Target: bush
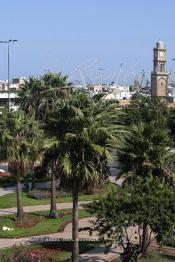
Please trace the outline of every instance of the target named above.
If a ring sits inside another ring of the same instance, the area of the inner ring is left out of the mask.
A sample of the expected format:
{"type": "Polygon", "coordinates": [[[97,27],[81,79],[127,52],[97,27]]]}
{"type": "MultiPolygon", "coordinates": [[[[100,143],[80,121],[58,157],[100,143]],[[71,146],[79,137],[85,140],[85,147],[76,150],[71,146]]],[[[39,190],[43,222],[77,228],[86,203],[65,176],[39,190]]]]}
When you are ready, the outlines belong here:
{"type": "MultiPolygon", "coordinates": [[[[51,194],[50,190],[43,190],[35,189],[33,190],[29,192],[28,191],[28,195],[29,197],[37,200],[48,199],[50,198],[51,194]]],[[[61,191],[57,191],[56,194],[57,198],[59,196],[71,196],[71,194],[67,192],[61,191]]]]}
{"type": "Polygon", "coordinates": [[[161,244],[168,246],[175,247],[175,231],[173,232],[167,237],[166,236],[163,240],[163,243],[161,244]]]}
{"type": "Polygon", "coordinates": [[[35,189],[31,191],[28,193],[28,195],[29,197],[37,200],[45,199],[49,199],[50,197],[50,191],[48,190],[39,190],[35,189]]]}

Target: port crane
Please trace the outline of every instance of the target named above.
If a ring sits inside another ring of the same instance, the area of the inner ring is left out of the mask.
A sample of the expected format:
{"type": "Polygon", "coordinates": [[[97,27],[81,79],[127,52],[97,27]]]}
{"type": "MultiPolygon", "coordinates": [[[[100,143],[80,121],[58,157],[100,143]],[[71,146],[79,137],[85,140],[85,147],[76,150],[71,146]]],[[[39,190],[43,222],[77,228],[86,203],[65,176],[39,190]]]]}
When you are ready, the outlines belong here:
{"type": "Polygon", "coordinates": [[[92,84],[91,83],[91,81],[88,76],[86,72],[83,70],[79,68],[78,70],[82,79],[85,86],[92,84]]]}
{"type": "Polygon", "coordinates": [[[137,91],[140,91],[143,87],[143,83],[145,79],[145,76],[146,74],[144,69],[142,72],[142,74],[139,86],[139,90],[137,91]]]}
{"type": "Polygon", "coordinates": [[[119,69],[119,70],[115,77],[111,83],[111,85],[113,85],[117,84],[121,75],[122,70],[124,63],[121,63],[119,69]]]}

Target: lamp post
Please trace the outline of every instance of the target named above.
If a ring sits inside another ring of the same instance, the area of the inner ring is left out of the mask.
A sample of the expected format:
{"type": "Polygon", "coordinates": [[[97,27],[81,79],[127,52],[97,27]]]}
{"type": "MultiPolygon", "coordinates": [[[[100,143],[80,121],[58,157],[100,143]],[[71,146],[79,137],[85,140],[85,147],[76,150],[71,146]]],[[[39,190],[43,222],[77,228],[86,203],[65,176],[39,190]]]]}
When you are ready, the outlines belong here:
{"type": "Polygon", "coordinates": [[[8,48],[8,59],[7,57],[8,61],[7,61],[8,63],[8,87],[7,85],[8,89],[8,109],[10,112],[10,47],[9,49],[10,43],[18,42],[16,41],[18,40],[9,39],[11,40],[4,41],[0,41],[0,45],[1,43],[3,44],[7,44],[8,48]]]}

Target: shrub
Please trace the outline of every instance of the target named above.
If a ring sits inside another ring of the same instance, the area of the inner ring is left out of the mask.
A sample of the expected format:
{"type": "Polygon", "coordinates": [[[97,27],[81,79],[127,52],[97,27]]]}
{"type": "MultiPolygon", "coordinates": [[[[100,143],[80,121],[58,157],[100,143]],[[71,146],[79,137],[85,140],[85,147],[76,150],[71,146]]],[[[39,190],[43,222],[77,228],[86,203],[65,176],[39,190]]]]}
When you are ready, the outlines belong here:
{"type": "Polygon", "coordinates": [[[50,197],[50,191],[48,190],[39,190],[35,189],[31,191],[28,193],[28,195],[29,197],[37,200],[45,199],[49,199],[50,197]]]}
{"type": "Polygon", "coordinates": [[[168,246],[175,247],[175,231],[174,231],[170,234],[168,235],[170,236],[164,237],[163,242],[162,244],[168,246]]]}
{"type": "MultiPolygon", "coordinates": [[[[31,198],[38,200],[45,199],[49,199],[51,194],[50,191],[51,190],[43,190],[35,189],[33,190],[29,192],[28,191],[28,196],[31,198]]],[[[57,198],[59,196],[71,196],[71,194],[63,191],[57,191],[56,194],[57,198]]]]}

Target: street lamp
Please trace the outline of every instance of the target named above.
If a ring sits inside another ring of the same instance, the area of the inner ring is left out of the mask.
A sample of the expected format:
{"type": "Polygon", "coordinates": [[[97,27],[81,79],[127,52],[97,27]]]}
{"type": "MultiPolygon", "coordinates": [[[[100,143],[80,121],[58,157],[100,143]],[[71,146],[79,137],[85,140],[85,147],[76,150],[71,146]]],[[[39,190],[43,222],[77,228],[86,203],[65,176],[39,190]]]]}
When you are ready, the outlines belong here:
{"type": "Polygon", "coordinates": [[[16,41],[18,40],[9,39],[11,40],[4,41],[0,41],[0,45],[2,43],[3,44],[7,44],[8,46],[8,108],[10,112],[10,52],[9,47],[10,43],[18,42],[16,41]]]}

